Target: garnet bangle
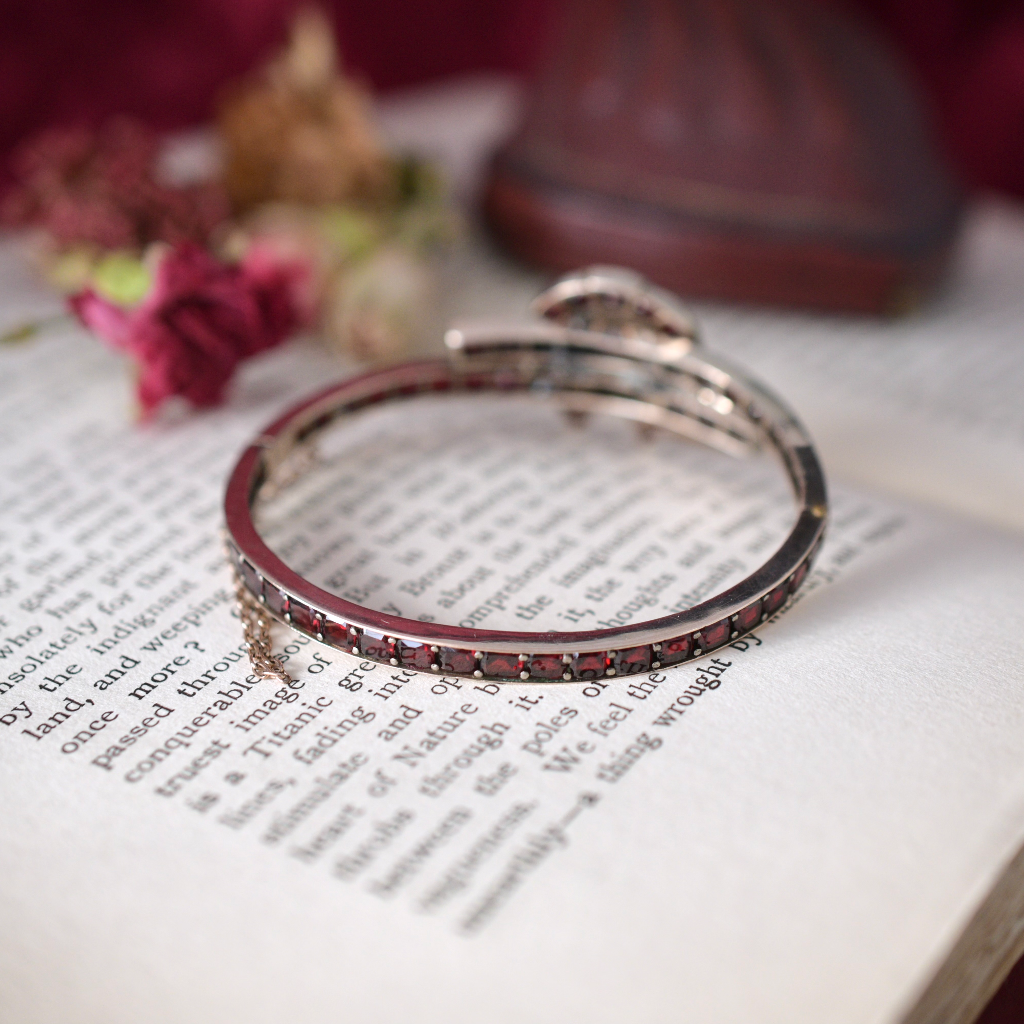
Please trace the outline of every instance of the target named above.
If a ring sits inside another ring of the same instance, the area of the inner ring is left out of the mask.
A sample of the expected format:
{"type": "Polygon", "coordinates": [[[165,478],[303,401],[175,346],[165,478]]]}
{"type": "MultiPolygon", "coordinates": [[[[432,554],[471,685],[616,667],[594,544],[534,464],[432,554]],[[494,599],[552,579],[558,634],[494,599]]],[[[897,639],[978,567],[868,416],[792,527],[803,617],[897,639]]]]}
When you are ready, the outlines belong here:
{"type": "Polygon", "coordinates": [[[242,454],[228,481],[225,503],[228,554],[243,592],[274,618],[326,644],[377,662],[416,670],[495,680],[580,681],[647,671],[695,659],[750,632],[780,609],[803,582],[822,540],[827,516],[826,482],[808,434],[781,401],[698,343],[691,319],[674,299],[624,271],[594,268],[563,279],[537,300],[536,308],[548,319],[535,327],[447,332],[449,357],[404,363],[346,380],[295,406],[273,423],[242,454]],[[286,486],[307,463],[318,433],[333,422],[379,402],[412,400],[424,393],[491,391],[526,393],[557,404],[569,414],[606,414],[674,432],[736,456],[767,449],[778,457],[792,485],[798,509],[795,526],[767,562],[739,583],[685,611],[627,626],[580,632],[530,632],[472,629],[414,620],[365,608],[315,586],[287,566],[260,538],[251,516],[254,503],[286,486]]]}

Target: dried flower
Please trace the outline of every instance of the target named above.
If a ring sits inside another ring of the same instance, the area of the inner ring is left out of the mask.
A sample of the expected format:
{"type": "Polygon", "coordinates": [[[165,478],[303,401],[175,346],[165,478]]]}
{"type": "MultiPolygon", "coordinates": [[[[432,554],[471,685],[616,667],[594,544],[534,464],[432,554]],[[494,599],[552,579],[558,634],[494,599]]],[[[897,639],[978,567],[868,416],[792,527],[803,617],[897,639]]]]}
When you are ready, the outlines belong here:
{"type": "Polygon", "coordinates": [[[336,49],[332,29],[323,13],[312,8],[297,15],[288,46],[258,77],[238,87],[221,105],[219,124],[226,150],[224,182],[235,207],[243,211],[264,202],[280,201],[310,204],[349,202],[375,204],[387,199],[394,187],[394,170],[377,141],[369,121],[367,96],[338,73],[336,49]]]}
{"type": "Polygon", "coordinates": [[[302,265],[273,262],[262,256],[236,265],[223,263],[199,247],[185,242],[164,253],[155,267],[152,289],[136,307],[128,309],[90,288],[72,297],[71,306],[82,322],[115,348],[128,354],[139,364],[138,397],[143,417],[150,417],[168,397],[180,395],[199,408],[219,403],[239,361],[278,345],[303,322],[297,299],[306,269],[302,265]]]}
{"type": "Polygon", "coordinates": [[[151,243],[159,241],[171,244],[187,241],[206,244],[212,231],[227,215],[227,205],[220,187],[210,184],[175,187],[159,183],[154,176],[158,144],[156,136],[136,121],[117,117],[96,131],[81,127],[47,130],[23,145],[14,157],[15,184],[3,203],[2,216],[7,225],[41,227],[49,237],[50,246],[59,252],[74,247],[81,261],[95,250],[121,250],[140,253],[151,243]]]}
{"type": "Polygon", "coordinates": [[[281,341],[297,327],[316,325],[330,347],[346,356],[375,361],[399,358],[436,326],[436,250],[456,237],[457,225],[437,174],[421,160],[386,156],[373,133],[365,93],[339,74],[332,30],[324,14],[307,10],[296,17],[288,47],[255,78],[239,86],[220,112],[226,192],[208,184],[172,187],[157,177],[157,137],[132,120],[116,119],[99,131],[68,129],[47,132],[22,149],[17,161],[18,183],[2,210],[9,223],[35,227],[34,256],[51,283],[72,295],[70,306],[80,321],[138,363],[138,397],[143,416],[151,416],[168,397],[179,396],[200,407],[219,402],[238,362],[281,341]],[[226,218],[228,193],[242,216],[233,223],[226,218]]]}
{"type": "Polygon", "coordinates": [[[453,235],[452,218],[445,207],[418,200],[385,216],[338,205],[311,207],[272,203],[257,210],[229,240],[228,251],[236,258],[262,251],[279,260],[304,262],[309,269],[303,307],[311,311],[325,343],[340,355],[367,361],[391,361],[401,357],[437,330],[437,249],[453,235]]]}
{"type": "Polygon", "coordinates": [[[383,247],[338,280],[328,297],[323,326],[329,340],[342,351],[361,360],[374,361],[391,361],[401,357],[434,325],[437,283],[429,265],[413,251],[400,245],[383,247]]]}
{"type": "Polygon", "coordinates": [[[147,262],[125,252],[115,252],[101,258],[93,265],[90,275],[92,286],[99,295],[121,306],[131,306],[141,301],[148,292],[152,284],[152,274],[147,262]]]}

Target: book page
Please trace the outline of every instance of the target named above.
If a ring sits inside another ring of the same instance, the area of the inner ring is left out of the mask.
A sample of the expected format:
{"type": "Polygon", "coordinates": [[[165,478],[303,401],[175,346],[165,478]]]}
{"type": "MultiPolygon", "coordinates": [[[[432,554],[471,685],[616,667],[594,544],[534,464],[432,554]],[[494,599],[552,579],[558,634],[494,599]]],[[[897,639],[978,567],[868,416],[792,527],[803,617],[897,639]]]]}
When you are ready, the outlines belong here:
{"type": "MultiPolygon", "coordinates": [[[[731,306],[696,300],[692,303],[705,343],[744,364],[792,403],[812,432],[828,466],[845,479],[945,507],[1015,529],[1024,529],[1024,337],[1024,209],[1008,201],[984,200],[968,209],[948,282],[916,310],[892,319],[731,306]]],[[[433,86],[390,98],[380,109],[381,124],[393,145],[430,154],[447,168],[457,195],[468,201],[482,188],[490,154],[516,123],[516,90],[506,81],[490,79],[433,86]]],[[[531,299],[548,283],[548,275],[523,268],[502,255],[481,234],[450,266],[446,283],[448,317],[520,318],[531,299]]]]}
{"type": "MultiPolygon", "coordinates": [[[[124,369],[81,331],[69,329],[3,353],[0,519],[0,916],[0,1021],[356,1020],[363,1021],[898,1021],[915,1001],[1024,840],[1022,639],[1024,543],[1016,538],[837,484],[828,545],[797,600],[758,633],[688,665],[591,684],[501,684],[389,669],[277,629],[291,684],[258,681],[247,665],[218,535],[223,483],[236,455],[265,422],[338,369],[302,342],[247,365],[226,409],[160,426],[132,427],[124,369]]],[[[337,592],[414,616],[530,629],[637,621],[700,601],[759,565],[786,531],[793,515],[777,470],[596,420],[578,429],[540,405],[461,400],[382,408],[336,432],[315,470],[261,511],[260,526],[283,558],[337,592]]]]}
{"type": "MultiPolygon", "coordinates": [[[[969,213],[953,273],[945,291],[915,312],[894,320],[718,305],[698,300],[689,301],[705,344],[742,364],[792,404],[811,432],[828,467],[843,478],[1019,530],[1024,529],[1024,364],[1024,212],[1008,203],[977,206],[969,213]]],[[[550,276],[524,270],[477,238],[449,269],[448,315],[482,320],[521,317],[530,300],[549,283],[550,276]]]]}

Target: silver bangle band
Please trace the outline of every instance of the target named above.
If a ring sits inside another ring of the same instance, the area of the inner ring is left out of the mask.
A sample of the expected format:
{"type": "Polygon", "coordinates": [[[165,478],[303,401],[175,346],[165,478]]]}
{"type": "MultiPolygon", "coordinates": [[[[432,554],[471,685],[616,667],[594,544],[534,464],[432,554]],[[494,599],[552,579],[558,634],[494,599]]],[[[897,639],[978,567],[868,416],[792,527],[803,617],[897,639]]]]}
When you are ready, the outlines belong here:
{"type": "Polygon", "coordinates": [[[568,276],[539,298],[535,307],[546,318],[537,327],[447,332],[449,357],[405,363],[346,380],[295,406],[273,423],[241,455],[229,479],[224,502],[228,553],[243,588],[269,615],[326,644],[374,661],[416,670],[503,681],[579,681],[644,672],[697,658],[750,632],[780,609],[803,582],[823,537],[828,509],[824,475],[807,432],[781,401],[698,343],[691,320],[674,299],[624,271],[597,268],[568,276]],[[530,632],[470,629],[403,618],[356,605],[310,583],[287,566],[261,539],[252,520],[253,504],[288,484],[309,460],[318,433],[330,424],[377,402],[410,400],[420,393],[490,391],[525,392],[559,405],[570,415],[600,413],[671,431],[736,456],[764,449],[778,456],[792,486],[799,513],[791,532],[765,564],[737,584],[685,611],[627,626],[581,632],[530,632]]]}

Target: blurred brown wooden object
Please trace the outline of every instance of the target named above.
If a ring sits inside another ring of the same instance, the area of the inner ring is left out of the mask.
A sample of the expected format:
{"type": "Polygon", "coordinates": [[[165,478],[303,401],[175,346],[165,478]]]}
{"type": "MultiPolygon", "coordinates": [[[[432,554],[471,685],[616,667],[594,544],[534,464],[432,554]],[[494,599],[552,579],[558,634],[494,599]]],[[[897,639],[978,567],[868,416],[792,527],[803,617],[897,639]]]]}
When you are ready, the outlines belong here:
{"type": "Polygon", "coordinates": [[[627,265],[685,295],[890,314],[914,306],[943,277],[959,218],[961,199],[932,144],[921,109],[895,61],[864,28],[830,6],[790,0],[568,0],[527,101],[521,127],[495,157],[484,201],[489,223],[512,251],[529,261],[557,271],[597,262],[627,265]]]}

